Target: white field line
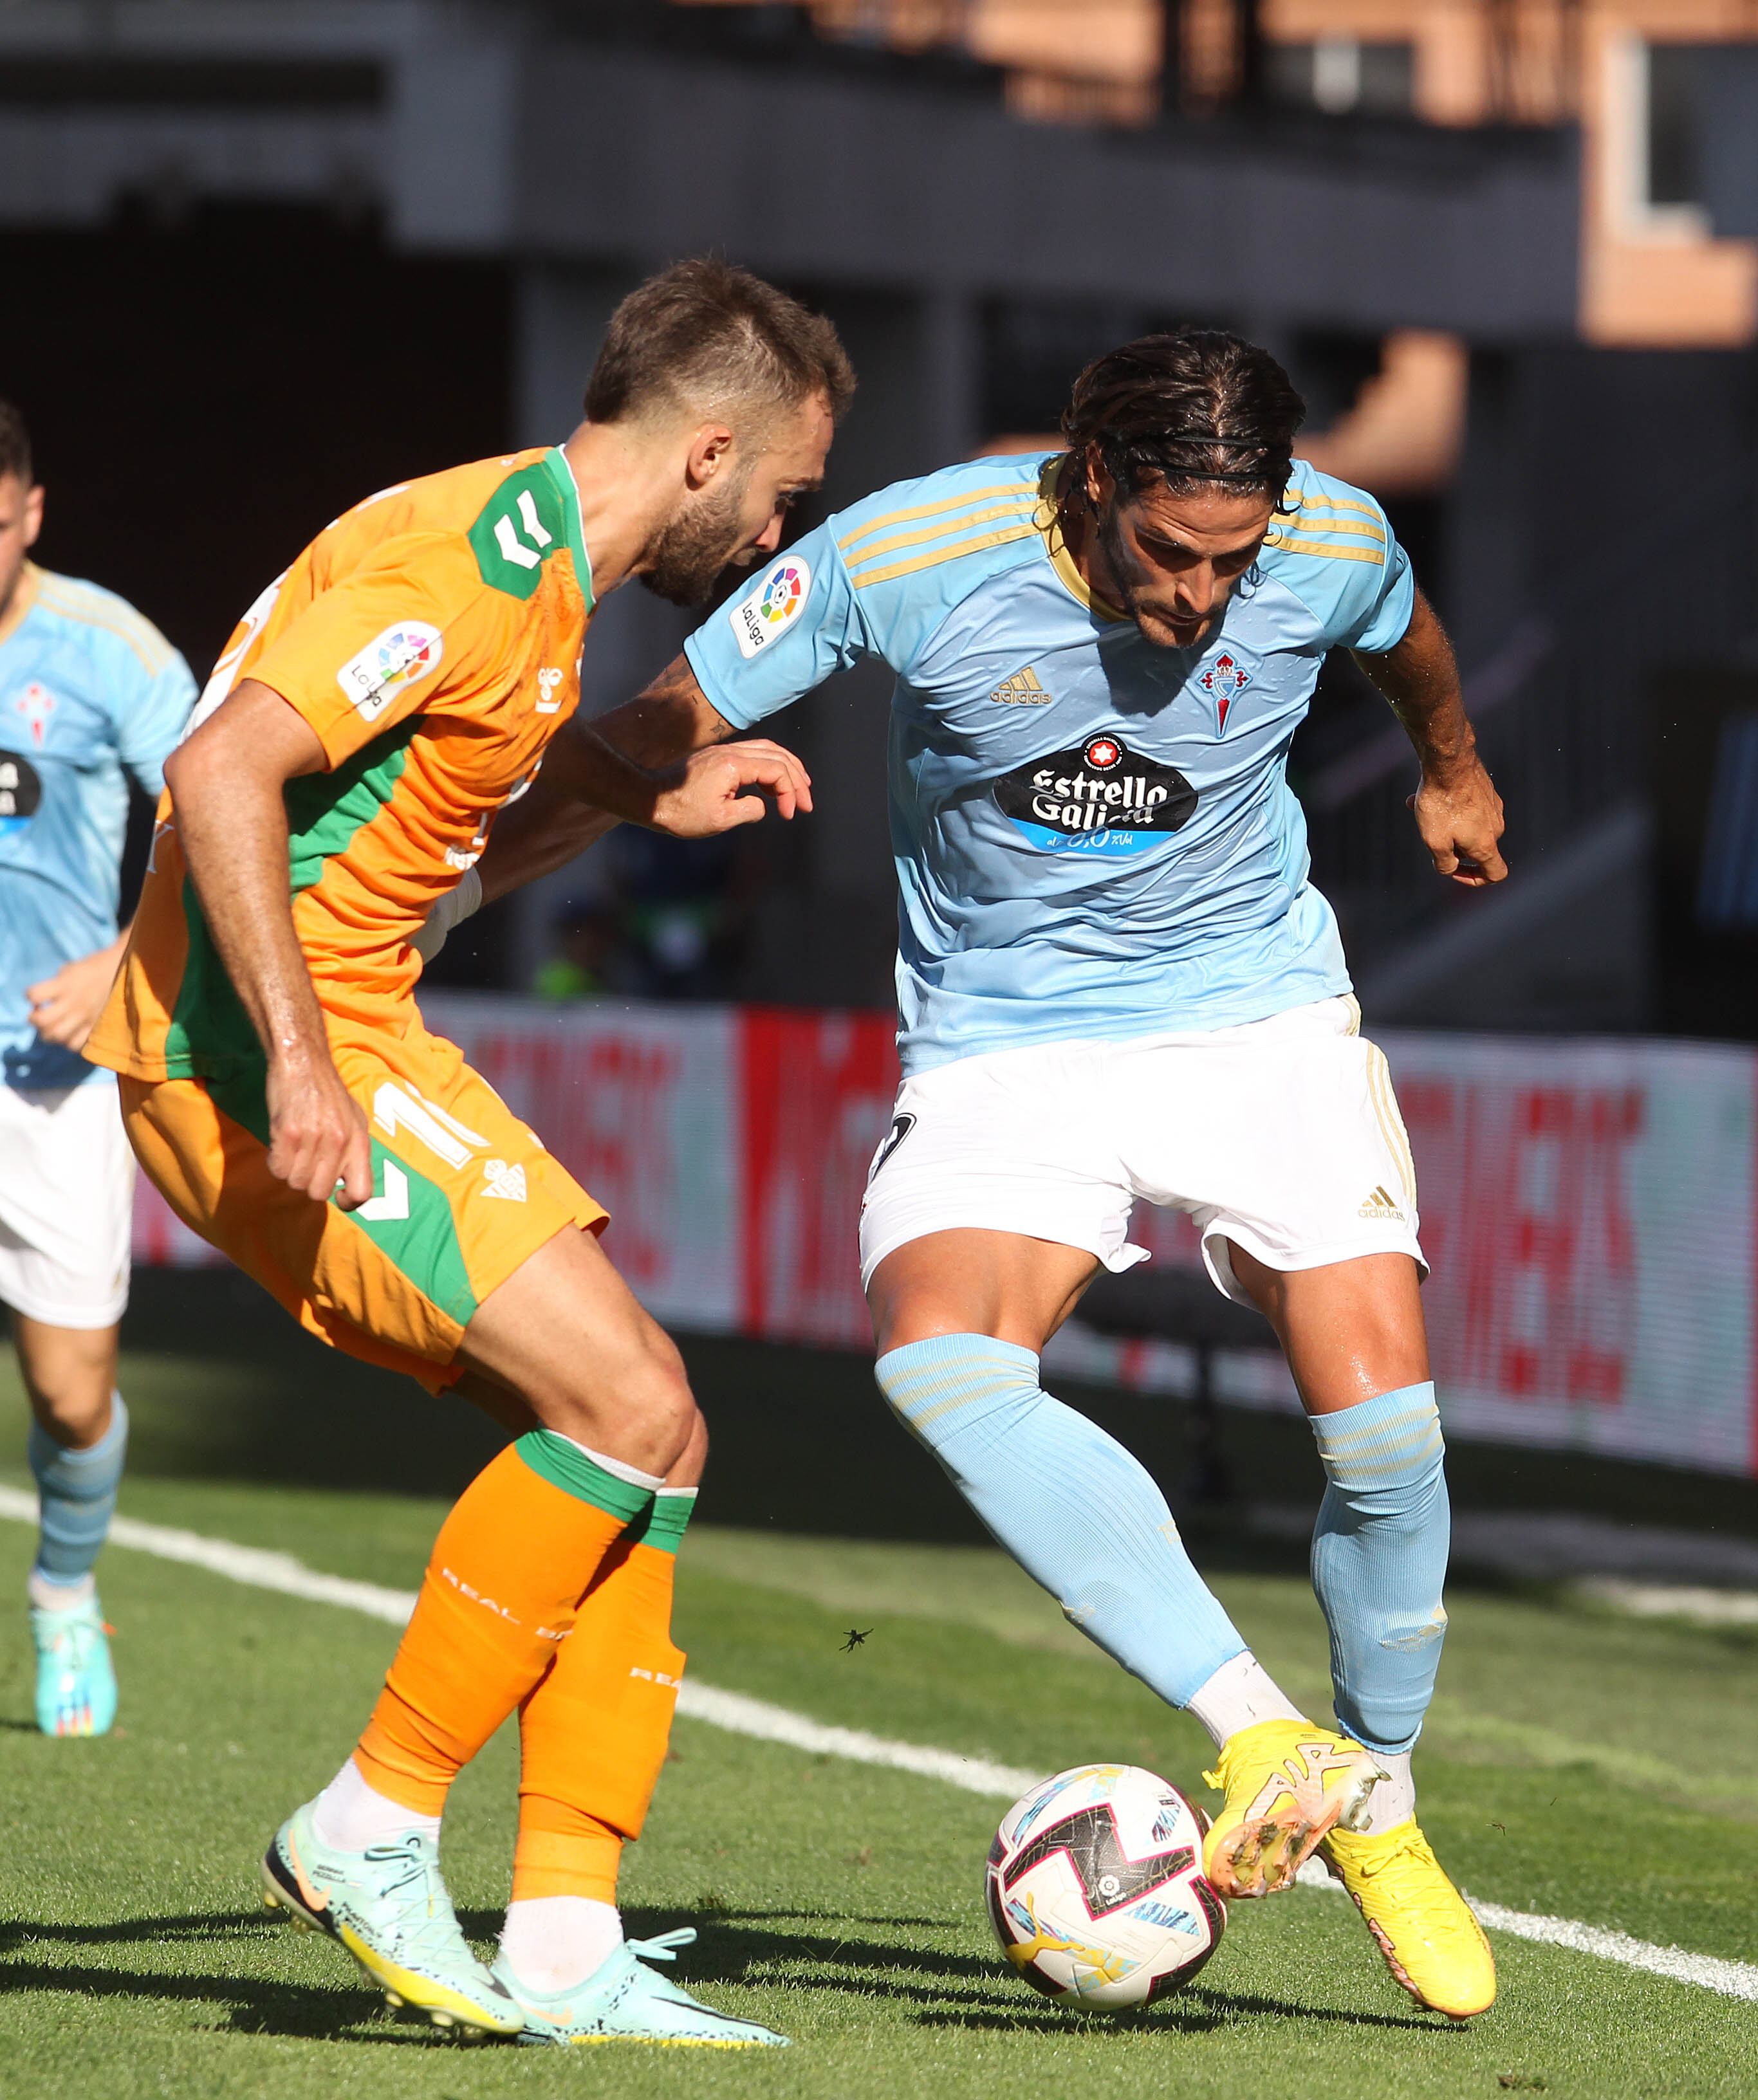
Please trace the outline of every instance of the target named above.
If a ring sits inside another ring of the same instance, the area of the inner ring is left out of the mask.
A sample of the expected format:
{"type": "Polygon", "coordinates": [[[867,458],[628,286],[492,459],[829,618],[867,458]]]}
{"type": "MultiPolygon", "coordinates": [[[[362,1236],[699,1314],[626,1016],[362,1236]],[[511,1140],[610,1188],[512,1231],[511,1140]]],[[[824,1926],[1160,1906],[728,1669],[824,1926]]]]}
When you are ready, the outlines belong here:
{"type": "MultiPolygon", "coordinates": [[[[1045,1776],[1040,1773],[879,1736],[868,1732],[824,1724],[768,1702],[687,1680],[679,1692],[679,1714],[747,1736],[932,1778],[985,1797],[1015,1800],[1045,1776]]],[[[205,1570],[241,1584],[350,1609],[395,1626],[405,1625],[417,1601],[415,1594],[311,1570],[292,1555],[117,1515],[111,1523],[111,1543],[205,1570]]],[[[0,1518],[36,1523],[38,1502],[33,1493],[0,1485],[0,1518]]]]}
{"type": "MultiPolygon", "coordinates": [[[[1044,1775],[821,1723],[763,1701],[687,1681],[681,1691],[678,1710],[686,1717],[758,1740],[931,1778],[987,1798],[1014,1800],[1044,1775]]],[[[405,1624],[416,1599],[413,1593],[325,1574],[308,1568],[291,1555],[119,1516],[113,1521],[109,1539],[117,1546],[203,1569],[241,1584],[347,1608],[395,1626],[405,1624]]],[[[1534,1942],[1557,1946],[1738,1999],[1758,2003],[1758,1965],[1690,1953],[1575,1921],[1524,1912],[1473,1898],[1472,1905],[1486,1927],[1534,1942]]],[[[0,1518],[35,1524],[38,1514],[35,1493],[0,1485],[0,1518]]],[[[1301,1871],[1301,1886],[1341,1890],[1341,1886],[1314,1862],[1301,1871]]]]}
{"type": "MultiPolygon", "coordinates": [[[[1484,1926],[1535,1943],[1558,1946],[1743,2000],[1758,2002],[1758,1965],[1645,1943],[1623,1933],[1539,1913],[1526,1913],[1469,1895],[1466,1899],[1484,1926]]],[[[1299,1871],[1298,1886],[1308,1890],[1345,1895],[1343,1885],[1315,1857],[1299,1871]]]]}
{"type": "Polygon", "coordinates": [[[1758,1626],[1758,1592],[1669,1584],[1642,1583],[1614,1577],[1590,1577],[1579,1579],[1571,1586],[1577,1595],[1638,1617],[1682,1620],[1700,1626],[1758,1626]]]}

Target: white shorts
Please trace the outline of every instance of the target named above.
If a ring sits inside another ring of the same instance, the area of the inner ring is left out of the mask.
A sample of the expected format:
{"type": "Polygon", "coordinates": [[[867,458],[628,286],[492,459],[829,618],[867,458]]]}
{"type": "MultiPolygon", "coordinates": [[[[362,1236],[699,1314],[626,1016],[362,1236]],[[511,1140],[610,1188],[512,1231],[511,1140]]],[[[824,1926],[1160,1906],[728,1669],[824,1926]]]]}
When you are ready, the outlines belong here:
{"type": "Polygon", "coordinates": [[[127,1303],[135,1162],[122,1127],[116,1086],[96,1081],[71,1088],[24,1091],[0,1084],[0,1301],[33,1320],[68,1328],[97,1330],[116,1324],[127,1303]]]}
{"type": "Polygon", "coordinates": [[[1427,1274],[1419,1245],[1414,1167],[1384,1053],[1358,1035],[1359,1007],[1349,995],[1317,1002],[1240,1027],[1119,1041],[1073,1041],[970,1057],[905,1079],[891,1132],[876,1154],[861,1211],[862,1281],[894,1250],[927,1233],[971,1227],[1023,1234],[1089,1251],[1114,1271],[1148,1257],[1126,1238],[1134,1200],[1186,1211],[1197,1224],[1210,1277],[1227,1297],[1251,1303],[1233,1275],[1226,1243],[1235,1242],[1273,1269],[1297,1271],[1380,1252],[1409,1253],[1427,1274]]]}

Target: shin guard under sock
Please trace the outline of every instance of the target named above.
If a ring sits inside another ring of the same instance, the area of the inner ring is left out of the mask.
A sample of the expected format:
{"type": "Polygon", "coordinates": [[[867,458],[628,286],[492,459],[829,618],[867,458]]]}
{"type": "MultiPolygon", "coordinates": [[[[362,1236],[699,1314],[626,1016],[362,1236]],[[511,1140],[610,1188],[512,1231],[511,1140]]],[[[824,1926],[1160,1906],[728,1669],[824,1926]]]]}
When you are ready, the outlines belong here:
{"type": "Polygon", "coordinates": [[[1450,1511],[1443,1468],[1444,1447],[1432,1382],[1388,1392],[1339,1410],[1309,1418],[1328,1480],[1312,1542],[1312,1582],[1329,1627],[1336,1716],[1344,1731],[1373,1749],[1401,1751],[1414,1742],[1431,1697],[1447,1621],[1442,1599],[1450,1538],[1450,1511]]]}
{"type": "Polygon", "coordinates": [[[676,1553],[696,1501],[696,1489],[661,1489],[646,1519],[633,1525],[606,1557],[550,1666],[520,1709],[521,1774],[513,1887],[515,1904],[568,1895],[614,1902],[622,1845],[638,1837],[665,1756],[685,1657],[670,1640],[676,1553]]]}
{"type": "Polygon", "coordinates": [[[1169,1703],[1182,1706],[1245,1644],[1190,1560],[1164,1497],[1146,1470],[1114,1439],[1040,1389],[1038,1357],[1029,1350],[979,1335],[953,1335],[909,1344],[881,1357],[874,1370],[882,1393],[907,1427],[930,1449],[993,1536],[1058,1601],[1071,1622],[1169,1703]]]}
{"type": "Polygon", "coordinates": [[[355,1758],[364,1778],[376,1791],[425,1814],[440,1814],[450,1781],[541,1679],[573,1624],[581,1599],[629,1524],[650,1513],[656,1482],[598,1458],[553,1432],[530,1432],[499,1454],[465,1492],[441,1529],[412,1617],[355,1758]]]}
{"type": "Polygon", "coordinates": [[[129,1414],[120,1392],[113,1394],[111,1423],[97,1443],[84,1449],[69,1449],[58,1444],[33,1419],[29,1432],[27,1456],[39,1493],[41,1532],[33,1573],[55,1586],[79,1586],[91,1570],[107,1537],[123,1471],[128,1439],[129,1414]]]}

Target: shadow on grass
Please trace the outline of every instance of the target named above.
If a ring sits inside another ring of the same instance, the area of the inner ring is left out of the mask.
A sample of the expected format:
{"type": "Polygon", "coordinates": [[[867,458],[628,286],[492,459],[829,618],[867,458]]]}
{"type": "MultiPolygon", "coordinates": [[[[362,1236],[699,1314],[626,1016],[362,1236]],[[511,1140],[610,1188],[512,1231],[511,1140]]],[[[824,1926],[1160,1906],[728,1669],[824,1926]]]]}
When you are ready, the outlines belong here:
{"type": "MultiPolygon", "coordinates": [[[[683,1987],[765,1983],[894,2004],[919,2027],[1127,2036],[1142,2032],[1202,2033],[1247,2018],[1296,2018],[1371,2028],[1429,2031],[1436,2023],[1420,2018],[1288,2002],[1257,1994],[1195,1986],[1143,2014],[1118,2018],[1058,2009],[1025,1995],[991,1957],[941,1950],[895,1938],[900,1929],[947,1930],[942,1920],[824,1915],[776,1910],[696,1919],[700,1937],[674,1973],[683,1987]],[[822,1930],[774,1930],[791,1921],[822,1930]]],[[[106,1948],[267,1940],[285,1932],[280,1923],[241,1912],[123,1918],[95,1925],[40,1925],[15,1919],[0,1926],[0,1994],[68,1992],[108,1999],[143,1999],[223,2007],[224,2030],[306,2040],[440,2046],[446,2038],[420,2023],[391,2024],[373,1988],[359,1982],[294,1981],[32,1960],[32,1948],[77,1947],[95,1954],[106,1948]]],[[[630,1938],[645,1938],[685,1921],[671,1909],[626,1913],[630,1938]]],[[[473,1910],[461,1917],[466,1932],[479,1944],[495,1934],[500,1914],[473,1910]]]]}

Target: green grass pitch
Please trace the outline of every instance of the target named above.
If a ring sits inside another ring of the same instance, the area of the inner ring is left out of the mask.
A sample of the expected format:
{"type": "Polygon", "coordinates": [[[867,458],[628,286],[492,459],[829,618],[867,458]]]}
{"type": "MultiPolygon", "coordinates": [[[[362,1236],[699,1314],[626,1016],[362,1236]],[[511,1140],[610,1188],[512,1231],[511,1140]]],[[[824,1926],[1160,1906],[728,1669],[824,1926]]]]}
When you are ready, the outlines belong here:
{"type": "MultiPolygon", "coordinates": [[[[1498,1938],[1504,1996],[1491,2015],[1462,2031],[1416,2010],[1393,1983],[1346,1901],[1308,1891],[1236,1909],[1222,1948],[1189,1991],[1132,2023],[1070,2018],[1013,1980],[994,1951],[980,1902],[980,1865],[1000,1807],[930,1780],[778,1748],[682,1721],[646,1838],[631,1855],[625,1892],[634,1930],[700,1926],[677,1973],[717,2002],[783,2027],[796,2046],[775,2056],[600,2048],[565,2054],[457,2045],[393,2018],[337,1948],[279,1927],[258,1908],[254,1862],[275,1821],[331,1773],[364,1717],[395,1635],[351,1612],[238,1587],[215,1576],[113,1548],[102,1570],[123,1686],[122,1725],[108,1741],[54,1745],[34,1736],[23,1604],[0,1647],[0,2093],[451,2099],[496,2094],[867,2096],[1192,2096],[1192,2100],[1384,2100],[1525,2091],[1583,2096],[1750,2094],[1758,2082],[1758,2008],[1568,1952],[1498,1938]]],[[[1707,1953],[1758,1960],[1758,1703],[1750,1637],[1624,1621],[1541,1595],[1455,1589],[1442,1690],[1420,1764],[1425,1822],[1444,1857],[1473,1894],[1707,1953]]],[[[1200,1792],[1204,1740],[1091,1649],[1001,1557],[980,1548],[850,1542],[705,1527],[685,1546],[678,1629],[695,1677],[833,1721],[1048,1770],[1094,1758],[1137,1760],[1200,1792]],[[842,1652],[850,1625],[873,1630],[863,1647],[842,1652]]],[[[313,1568],[412,1587],[444,1506],[434,1499],[139,1477],[124,1496],[132,1515],[295,1552],[313,1568]]],[[[487,1947],[506,1896],[517,1746],[504,1735],[460,1783],[447,1828],[448,1871],[468,1927],[487,1947]]],[[[1310,1595],[1296,1574],[1232,1573],[1217,1585],[1270,1665],[1317,1705],[1323,1643],[1310,1595]]],[[[0,1595],[20,1596],[30,1533],[0,1523],[0,1595]]]]}

